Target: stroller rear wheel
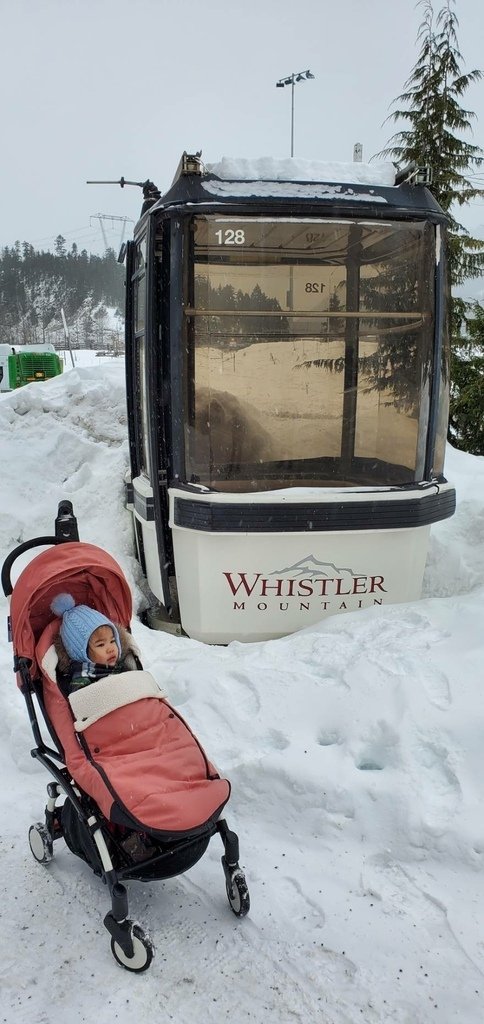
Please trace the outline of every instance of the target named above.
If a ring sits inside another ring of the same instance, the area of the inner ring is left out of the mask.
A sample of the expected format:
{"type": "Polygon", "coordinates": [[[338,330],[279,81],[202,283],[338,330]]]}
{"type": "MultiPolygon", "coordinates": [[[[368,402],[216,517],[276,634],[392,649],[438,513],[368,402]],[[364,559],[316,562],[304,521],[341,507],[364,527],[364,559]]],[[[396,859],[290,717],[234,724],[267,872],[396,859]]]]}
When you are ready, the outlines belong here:
{"type": "Polygon", "coordinates": [[[138,925],[134,925],[132,929],[131,936],[133,948],[133,955],[129,957],[113,937],[111,940],[111,951],[118,964],[129,971],[140,973],[148,969],[152,961],[154,953],[154,947],[152,942],[138,925]]]}
{"type": "Polygon", "coordinates": [[[226,878],[226,888],[227,896],[231,910],[236,916],[241,917],[245,916],[249,912],[250,906],[250,898],[245,876],[241,870],[239,868],[230,875],[230,880],[226,878]]]}
{"type": "Polygon", "coordinates": [[[53,854],[53,843],[51,834],[44,823],[38,822],[29,828],[28,838],[31,851],[35,859],[40,863],[46,864],[52,860],[53,854]]]}

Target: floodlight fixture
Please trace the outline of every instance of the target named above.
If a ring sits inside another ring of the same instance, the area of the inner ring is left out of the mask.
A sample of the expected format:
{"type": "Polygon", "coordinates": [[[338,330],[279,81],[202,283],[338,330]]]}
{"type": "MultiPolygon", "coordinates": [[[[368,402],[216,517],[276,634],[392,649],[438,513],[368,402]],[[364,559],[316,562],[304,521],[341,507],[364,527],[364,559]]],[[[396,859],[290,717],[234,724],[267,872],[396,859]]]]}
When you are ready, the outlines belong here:
{"type": "Polygon", "coordinates": [[[276,82],[276,87],[281,88],[291,85],[291,155],[292,158],[294,155],[294,89],[295,83],[309,79],[314,79],[315,77],[309,69],[308,70],[294,73],[289,76],[282,78],[276,82]]]}

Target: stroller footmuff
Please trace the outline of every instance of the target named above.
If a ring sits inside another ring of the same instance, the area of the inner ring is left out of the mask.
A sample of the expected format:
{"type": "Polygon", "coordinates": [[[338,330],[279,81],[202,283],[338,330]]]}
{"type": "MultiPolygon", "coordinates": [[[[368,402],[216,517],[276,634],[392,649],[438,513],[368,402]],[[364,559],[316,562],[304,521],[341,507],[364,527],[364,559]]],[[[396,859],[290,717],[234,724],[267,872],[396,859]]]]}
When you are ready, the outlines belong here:
{"type": "Polygon", "coordinates": [[[79,541],[71,503],[60,504],[54,537],[40,537],[17,547],[3,564],[2,583],[5,594],[11,597],[10,613],[16,678],[25,698],[36,744],[32,753],[51,773],[44,821],[30,826],[29,841],[33,856],[44,865],[51,860],[55,841],[59,838],[107,884],[111,897],[111,908],[104,918],[115,959],[125,968],[139,972],[149,968],[153,954],[152,942],[139,926],[129,920],[126,880],[160,880],[185,872],[202,857],[212,837],[218,832],[224,847],[222,862],[229,905],[236,916],[245,916],[250,904],[246,881],[239,864],[238,840],[221,815],[230,795],[230,782],[221,778],[188,725],[164,697],[152,675],[141,668],[101,678],[66,697],[57,684],[55,639],[60,625],[50,608],[57,593],[68,589],[77,604],[87,605],[128,630],[131,618],[131,593],[120,566],[102,549],[79,541]],[[10,574],[15,559],[30,548],[50,546],[31,560],[12,589],[10,574]],[[44,741],[40,721],[44,722],[51,740],[44,741]]]}

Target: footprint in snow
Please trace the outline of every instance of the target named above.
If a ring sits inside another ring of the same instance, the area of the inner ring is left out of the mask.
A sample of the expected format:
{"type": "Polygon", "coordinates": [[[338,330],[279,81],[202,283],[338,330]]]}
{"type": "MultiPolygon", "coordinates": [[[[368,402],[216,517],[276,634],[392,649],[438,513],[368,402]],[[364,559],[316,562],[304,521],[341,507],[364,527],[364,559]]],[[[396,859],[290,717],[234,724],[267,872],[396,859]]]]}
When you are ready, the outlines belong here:
{"type": "Polygon", "coordinates": [[[441,828],[446,826],[453,817],[462,797],[462,792],[459,780],[450,762],[450,754],[443,743],[424,740],[415,751],[415,760],[420,767],[418,771],[418,778],[421,806],[427,825],[433,828],[441,828]]]}
{"type": "Polygon", "coordinates": [[[423,681],[423,685],[428,698],[431,703],[442,710],[446,710],[451,703],[451,694],[449,682],[445,673],[433,668],[430,668],[424,672],[423,681]]]}
{"type": "Polygon", "coordinates": [[[357,768],[361,771],[380,771],[389,766],[394,767],[400,762],[399,747],[399,736],[392,726],[382,720],[377,723],[358,753],[355,762],[357,768]]]}

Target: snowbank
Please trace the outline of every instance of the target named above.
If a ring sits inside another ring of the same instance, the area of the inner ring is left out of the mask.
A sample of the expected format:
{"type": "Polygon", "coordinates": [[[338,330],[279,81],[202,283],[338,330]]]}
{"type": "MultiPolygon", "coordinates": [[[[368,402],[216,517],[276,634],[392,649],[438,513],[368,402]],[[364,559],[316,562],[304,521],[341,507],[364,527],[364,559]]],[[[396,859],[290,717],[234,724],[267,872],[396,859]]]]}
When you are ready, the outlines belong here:
{"type": "MultiPolygon", "coordinates": [[[[447,474],[458,490],[456,517],[433,527],[423,601],[347,614],[278,641],[211,648],[191,640],[149,631],[135,617],[132,631],[144,654],[144,664],[196,731],[209,753],[234,784],[226,818],[238,832],[252,900],[251,916],[239,923],[228,910],[220,861],[222,849],[214,840],[203,859],[187,874],[162,883],[129,885],[131,911],[152,934],[158,953],[147,975],[124,974],[112,959],[102,919],[110,901],[98,879],[58,841],[53,863],[45,869],[34,862],[26,841],[28,826],[42,817],[47,777],[29,755],[32,739],[23,699],[14,685],[11,648],[1,643],[0,735],[3,950],[1,963],[3,1020],[9,1024],[147,1021],[160,1006],[162,1021],[219,1023],[227,1019],[263,1024],[361,1024],[478,1024],[482,1017],[484,858],[483,630],[484,607],[484,460],[448,450],[447,474]]],[[[5,396],[0,403],[0,554],[2,558],[21,540],[51,532],[59,499],[73,500],[82,539],[104,546],[121,563],[133,588],[136,611],[144,605],[143,585],[132,552],[131,523],[123,505],[123,474],[128,462],[123,362],[111,359],[5,396]]]]}

